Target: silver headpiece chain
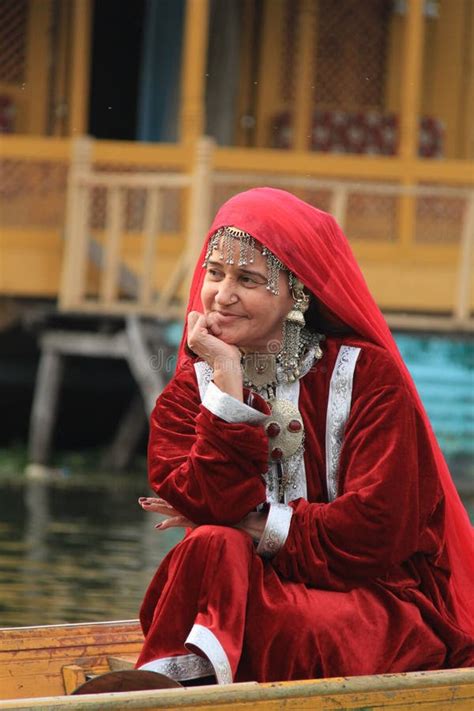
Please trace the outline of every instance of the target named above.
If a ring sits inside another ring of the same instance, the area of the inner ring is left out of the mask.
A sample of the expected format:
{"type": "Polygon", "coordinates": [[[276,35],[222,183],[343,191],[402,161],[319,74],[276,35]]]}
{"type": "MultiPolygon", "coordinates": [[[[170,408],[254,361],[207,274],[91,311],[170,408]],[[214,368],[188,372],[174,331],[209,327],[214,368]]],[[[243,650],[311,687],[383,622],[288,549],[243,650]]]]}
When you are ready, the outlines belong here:
{"type": "MultiPolygon", "coordinates": [[[[220,255],[224,262],[228,264],[234,264],[233,252],[235,239],[239,240],[239,253],[238,266],[245,266],[254,262],[255,256],[256,243],[255,238],[248,233],[232,226],[226,226],[219,229],[210,237],[203,265],[206,269],[213,250],[220,250],[220,255]]],[[[267,289],[276,295],[279,293],[279,275],[280,271],[288,271],[284,264],[266,247],[262,247],[262,255],[266,257],[268,278],[267,283],[267,289]]],[[[289,271],[289,281],[293,275],[289,271]]]]}

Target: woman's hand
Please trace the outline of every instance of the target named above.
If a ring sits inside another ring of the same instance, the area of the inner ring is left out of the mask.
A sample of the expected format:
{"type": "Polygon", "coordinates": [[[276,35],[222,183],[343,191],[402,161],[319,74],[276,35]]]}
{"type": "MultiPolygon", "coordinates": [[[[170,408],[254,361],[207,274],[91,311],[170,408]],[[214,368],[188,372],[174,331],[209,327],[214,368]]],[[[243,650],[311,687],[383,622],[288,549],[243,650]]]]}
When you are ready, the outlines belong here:
{"type": "Polygon", "coordinates": [[[219,314],[213,313],[206,315],[193,311],[188,314],[188,329],[187,344],[191,350],[206,361],[214,370],[214,383],[223,391],[243,402],[243,379],[241,365],[241,354],[237,346],[226,343],[218,337],[222,333],[219,314]]]}
{"type": "Polygon", "coordinates": [[[245,532],[252,537],[253,541],[258,543],[263,534],[267,518],[267,513],[259,512],[250,512],[237,524],[233,527],[245,532]]]}
{"type": "Polygon", "coordinates": [[[191,528],[195,528],[196,524],[192,522],[182,515],[163,499],[155,497],[140,497],[138,501],[143,510],[160,514],[166,517],[165,520],[155,526],[156,529],[161,530],[174,527],[191,528]]]}
{"type": "MultiPolygon", "coordinates": [[[[157,497],[140,497],[138,501],[143,510],[160,514],[166,517],[164,521],[154,527],[159,530],[163,530],[174,527],[191,528],[196,528],[197,525],[175,510],[169,503],[162,499],[157,497]]],[[[267,514],[260,512],[251,512],[233,527],[243,531],[249,535],[255,542],[259,541],[263,533],[266,524],[267,514]]]]}

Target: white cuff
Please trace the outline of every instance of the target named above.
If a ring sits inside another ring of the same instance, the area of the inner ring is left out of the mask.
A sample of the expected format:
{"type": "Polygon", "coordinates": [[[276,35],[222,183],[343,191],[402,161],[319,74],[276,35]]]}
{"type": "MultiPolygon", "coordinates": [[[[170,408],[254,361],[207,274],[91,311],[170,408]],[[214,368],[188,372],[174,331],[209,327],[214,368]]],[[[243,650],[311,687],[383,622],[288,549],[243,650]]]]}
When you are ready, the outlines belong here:
{"type": "Polygon", "coordinates": [[[220,642],[211,630],[195,622],[185,642],[185,648],[196,648],[205,654],[211,665],[217,680],[218,684],[228,684],[232,683],[233,679],[231,667],[226,653],[220,642]]]}
{"type": "Polygon", "coordinates": [[[208,386],[201,404],[212,413],[229,423],[239,423],[260,424],[264,422],[267,416],[259,411],[241,402],[229,394],[222,391],[211,381],[208,386]]]}
{"type": "Polygon", "coordinates": [[[261,538],[256,550],[257,554],[265,558],[271,558],[276,555],[285,543],[288,535],[293,513],[293,508],[285,504],[272,503],[270,506],[265,527],[261,538]]]}
{"type": "Polygon", "coordinates": [[[214,668],[209,660],[195,654],[190,654],[156,659],[144,664],[139,667],[139,669],[161,673],[177,681],[182,681],[200,678],[214,674],[214,668]]]}

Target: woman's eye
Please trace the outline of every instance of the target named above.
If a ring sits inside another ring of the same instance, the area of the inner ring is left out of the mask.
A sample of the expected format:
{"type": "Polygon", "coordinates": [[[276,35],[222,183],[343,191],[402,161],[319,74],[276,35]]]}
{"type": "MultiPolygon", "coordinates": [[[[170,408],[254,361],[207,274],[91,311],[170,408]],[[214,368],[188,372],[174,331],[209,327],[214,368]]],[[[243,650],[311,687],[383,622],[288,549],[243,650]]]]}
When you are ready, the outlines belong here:
{"type": "Polygon", "coordinates": [[[218,270],[214,269],[208,269],[207,272],[210,276],[214,278],[218,278],[221,274],[218,270]]]}
{"type": "Polygon", "coordinates": [[[260,285],[258,284],[260,283],[253,278],[249,276],[242,275],[240,278],[242,283],[247,286],[252,286],[252,287],[260,285]]]}

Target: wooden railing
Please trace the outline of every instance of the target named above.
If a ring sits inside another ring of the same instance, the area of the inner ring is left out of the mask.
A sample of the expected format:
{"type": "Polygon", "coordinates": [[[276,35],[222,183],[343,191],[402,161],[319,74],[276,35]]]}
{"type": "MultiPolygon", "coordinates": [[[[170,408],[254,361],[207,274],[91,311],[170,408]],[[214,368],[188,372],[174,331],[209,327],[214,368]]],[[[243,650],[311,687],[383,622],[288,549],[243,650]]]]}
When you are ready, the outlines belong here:
{"type": "MultiPolygon", "coordinates": [[[[358,181],[326,179],[287,172],[287,156],[280,156],[271,173],[261,172],[258,150],[253,171],[243,172],[225,168],[232,160],[225,161],[226,150],[214,149],[209,139],[201,139],[193,164],[181,172],[143,173],[94,172],[85,156],[92,153],[92,144],[87,141],[77,144],[77,154],[71,169],[66,227],[66,247],[60,297],[61,308],[98,313],[137,313],[169,318],[182,316],[186,287],[210,220],[210,204],[253,185],[270,185],[287,188],[304,197],[317,196],[352,237],[353,248],[371,287],[394,325],[405,326],[466,329],[472,326],[470,315],[473,306],[472,281],[472,258],[474,234],[474,191],[473,186],[407,185],[405,180],[393,181],[358,181]],[[165,235],[160,230],[160,218],[163,214],[163,193],[164,189],[185,190],[187,219],[181,234],[165,235]],[[145,192],[141,234],[127,234],[123,224],[127,191],[137,189],[145,192]],[[456,207],[455,219],[445,220],[444,243],[429,243],[430,233],[444,216],[433,217],[428,210],[419,216],[420,208],[427,200],[446,207],[453,201],[456,207]],[[94,233],[87,221],[92,191],[99,187],[106,188],[107,208],[104,229],[94,233]],[[100,248],[97,279],[87,278],[86,268],[92,240],[100,248]],[[123,277],[124,267],[136,275],[136,289],[125,289],[123,277]],[[174,262],[168,270],[163,247],[166,241],[175,246],[174,262]],[[135,244],[135,256],[121,259],[121,247],[127,241],[135,244]],[[358,215],[358,204],[369,208],[369,218],[358,215]],[[383,209],[370,215],[380,198],[383,209]]],[[[320,163],[305,156],[306,170],[321,171],[320,163]]],[[[227,157],[242,161],[241,153],[227,151],[227,157]]]]}
{"type": "Polygon", "coordinates": [[[71,140],[10,136],[2,138],[2,154],[5,167],[0,203],[0,247],[3,263],[0,273],[0,293],[21,296],[58,296],[61,309],[95,313],[148,314],[164,318],[181,316],[187,283],[214,210],[229,196],[249,187],[265,184],[288,189],[334,214],[346,231],[372,291],[393,324],[437,328],[472,328],[474,293],[472,284],[474,172],[472,161],[436,161],[398,157],[339,156],[298,151],[214,147],[206,138],[194,144],[152,144],[79,140],[74,149],[71,140]],[[140,195],[140,220],[129,220],[127,201],[132,193],[140,195]],[[90,219],[90,211],[101,194],[101,220],[90,219]],[[66,176],[69,184],[66,200],[66,176]]]}
{"type": "Polygon", "coordinates": [[[130,313],[147,313],[169,318],[182,316],[181,291],[187,287],[191,261],[209,223],[210,168],[211,140],[204,139],[198,143],[194,164],[190,171],[150,173],[118,172],[101,172],[94,170],[91,163],[92,140],[84,138],[76,142],[69,178],[65,234],[66,238],[59,303],[62,310],[77,310],[85,312],[130,313]],[[169,269],[162,270],[163,255],[160,242],[164,236],[162,228],[165,196],[164,190],[186,191],[187,214],[184,243],[178,235],[174,235],[178,248],[169,269]],[[142,228],[139,234],[126,234],[126,203],[129,193],[140,189],[143,202],[142,228]],[[106,211],[104,230],[94,230],[90,223],[90,208],[93,191],[97,188],[105,190],[106,211]],[[128,268],[121,250],[126,239],[135,243],[134,271],[128,268]],[[97,280],[88,279],[87,271],[88,261],[95,252],[96,256],[97,280]],[[135,284],[127,289],[124,283],[124,269],[136,277],[135,284]]]}

